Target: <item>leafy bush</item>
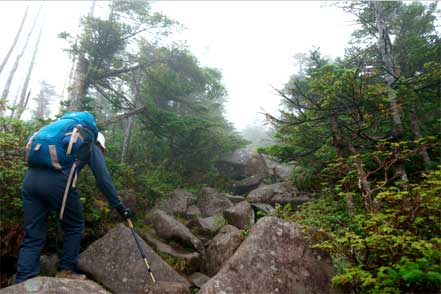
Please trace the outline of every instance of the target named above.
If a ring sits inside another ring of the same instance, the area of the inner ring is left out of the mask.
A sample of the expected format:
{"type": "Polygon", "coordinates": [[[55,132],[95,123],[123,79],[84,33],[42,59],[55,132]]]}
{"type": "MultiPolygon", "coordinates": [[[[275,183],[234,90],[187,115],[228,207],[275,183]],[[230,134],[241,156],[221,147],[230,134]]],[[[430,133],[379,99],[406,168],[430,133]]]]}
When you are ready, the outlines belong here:
{"type": "MultiPolygon", "coordinates": [[[[384,293],[433,293],[440,290],[441,284],[441,224],[440,220],[441,204],[439,197],[441,193],[441,169],[423,174],[420,183],[410,185],[405,189],[401,189],[395,186],[386,187],[376,197],[381,208],[377,212],[367,213],[361,203],[356,201],[355,213],[351,216],[348,211],[348,205],[345,193],[330,194],[315,201],[303,205],[298,213],[292,213],[289,207],[277,207],[277,215],[302,224],[313,240],[319,242],[314,246],[329,252],[333,257],[339,273],[331,280],[334,286],[342,287],[350,292],[375,294],[384,293]],[[326,235],[326,238],[317,238],[317,230],[312,230],[316,225],[320,227],[319,231],[326,235]]],[[[354,195],[356,200],[360,195],[354,195]]]]}

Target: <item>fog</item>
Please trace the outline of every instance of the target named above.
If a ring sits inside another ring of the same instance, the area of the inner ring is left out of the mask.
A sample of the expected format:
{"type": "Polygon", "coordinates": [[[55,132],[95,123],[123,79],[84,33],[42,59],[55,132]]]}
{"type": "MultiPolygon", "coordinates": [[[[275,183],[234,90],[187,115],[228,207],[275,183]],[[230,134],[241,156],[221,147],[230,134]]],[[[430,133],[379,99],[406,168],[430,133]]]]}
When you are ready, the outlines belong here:
{"type": "MultiPolygon", "coordinates": [[[[315,46],[320,48],[322,53],[331,57],[342,56],[354,27],[350,16],[330,2],[289,1],[161,1],[152,4],[154,10],[161,11],[170,18],[179,22],[185,27],[169,37],[171,41],[185,42],[203,65],[217,68],[222,71],[224,84],[228,92],[226,115],[238,130],[243,129],[255,124],[261,124],[263,120],[262,112],[276,113],[279,105],[279,99],[272,87],[281,88],[297,70],[293,57],[298,52],[306,53],[315,46]]],[[[31,81],[32,95],[38,92],[39,83],[42,79],[55,86],[60,96],[67,97],[67,77],[71,66],[68,54],[62,50],[69,45],[63,40],[56,37],[59,33],[65,31],[75,36],[78,29],[79,16],[87,14],[93,1],[46,1],[42,11],[43,17],[39,21],[23,57],[11,88],[11,97],[15,96],[24,78],[31,56],[39,26],[43,23],[43,34],[31,81]]],[[[37,1],[0,1],[0,23],[2,40],[0,44],[0,59],[3,59],[12,43],[26,7],[29,6],[28,18],[18,43],[5,69],[0,76],[0,88],[2,89],[16,56],[21,49],[26,35],[41,3],[37,1]]],[[[95,10],[98,15],[108,4],[104,1],[98,1],[95,10]]],[[[31,102],[24,114],[24,119],[31,116],[29,109],[36,107],[31,102]]],[[[59,101],[54,101],[52,107],[54,115],[59,105],[59,101]]],[[[14,101],[8,101],[9,106],[14,101]]]]}

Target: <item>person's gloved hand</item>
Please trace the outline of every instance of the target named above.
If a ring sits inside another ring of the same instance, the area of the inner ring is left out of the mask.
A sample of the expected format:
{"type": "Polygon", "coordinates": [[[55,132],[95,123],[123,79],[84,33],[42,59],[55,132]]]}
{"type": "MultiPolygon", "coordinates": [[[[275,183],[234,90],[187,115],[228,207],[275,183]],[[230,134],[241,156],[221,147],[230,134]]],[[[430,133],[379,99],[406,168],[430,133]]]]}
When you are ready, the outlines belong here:
{"type": "Polygon", "coordinates": [[[119,213],[124,220],[126,220],[134,217],[134,213],[128,208],[121,204],[121,205],[116,207],[117,212],[119,213]]]}

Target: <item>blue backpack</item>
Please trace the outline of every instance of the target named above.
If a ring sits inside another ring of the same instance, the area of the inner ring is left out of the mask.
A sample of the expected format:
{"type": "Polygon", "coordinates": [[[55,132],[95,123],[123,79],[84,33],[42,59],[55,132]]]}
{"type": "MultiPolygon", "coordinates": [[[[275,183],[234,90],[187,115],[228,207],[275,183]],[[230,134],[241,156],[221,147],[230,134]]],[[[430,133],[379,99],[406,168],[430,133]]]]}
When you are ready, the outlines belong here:
{"type": "Polygon", "coordinates": [[[29,167],[54,169],[59,170],[67,174],[71,173],[72,166],[77,161],[85,160],[89,153],[91,147],[91,143],[96,141],[99,132],[94,117],[88,112],[70,112],[65,114],[58,120],[42,128],[37,132],[31,136],[26,145],[26,160],[29,167]]]}

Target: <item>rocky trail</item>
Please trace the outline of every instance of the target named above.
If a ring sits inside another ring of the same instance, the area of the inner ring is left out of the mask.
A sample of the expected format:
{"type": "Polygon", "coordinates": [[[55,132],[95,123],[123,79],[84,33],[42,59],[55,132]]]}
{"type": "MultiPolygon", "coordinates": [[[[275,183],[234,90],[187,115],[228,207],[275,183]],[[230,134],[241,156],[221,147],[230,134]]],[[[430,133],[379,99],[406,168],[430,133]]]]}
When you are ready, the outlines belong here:
{"type": "Polygon", "coordinates": [[[164,293],[188,294],[197,293],[205,294],[272,293],[337,293],[328,286],[335,271],[328,256],[311,247],[305,239],[299,226],[270,215],[276,203],[284,204],[289,203],[295,208],[309,199],[288,182],[289,168],[266,160],[260,155],[250,150],[240,149],[218,162],[217,167],[221,175],[229,179],[227,186],[235,195],[226,194],[209,187],[202,188],[198,196],[182,190],[175,190],[170,196],[156,204],[155,208],[146,214],[145,224],[153,230],[139,232],[141,243],[157,283],[153,283],[127,226],[119,224],[81,253],[79,260],[79,268],[91,280],[81,281],[53,278],[57,256],[42,256],[42,272],[42,276],[0,290],[0,294],[25,293],[164,293]]]}

